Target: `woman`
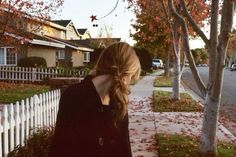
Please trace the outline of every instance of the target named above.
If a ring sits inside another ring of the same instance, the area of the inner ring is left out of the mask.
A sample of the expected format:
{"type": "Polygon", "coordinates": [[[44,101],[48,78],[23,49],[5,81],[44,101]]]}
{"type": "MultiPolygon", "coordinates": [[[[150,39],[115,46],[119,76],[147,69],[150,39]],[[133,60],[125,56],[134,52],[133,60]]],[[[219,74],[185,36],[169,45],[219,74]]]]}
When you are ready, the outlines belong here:
{"type": "Polygon", "coordinates": [[[133,48],[126,43],[121,42],[110,45],[102,52],[92,73],[84,79],[81,83],[70,86],[61,97],[57,119],[54,137],[50,148],[49,157],[132,157],[128,129],[128,112],[127,110],[129,89],[130,81],[133,79],[137,80],[139,78],[140,70],[140,65],[139,60],[133,48]]]}

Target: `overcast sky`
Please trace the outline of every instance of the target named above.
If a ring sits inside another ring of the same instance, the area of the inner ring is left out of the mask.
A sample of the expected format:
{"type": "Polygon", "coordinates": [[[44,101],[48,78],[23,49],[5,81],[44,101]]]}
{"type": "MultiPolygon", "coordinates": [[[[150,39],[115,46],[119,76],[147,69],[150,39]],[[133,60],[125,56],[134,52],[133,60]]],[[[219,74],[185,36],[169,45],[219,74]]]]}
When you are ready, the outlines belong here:
{"type": "MultiPolygon", "coordinates": [[[[110,12],[116,5],[117,0],[65,0],[64,3],[61,14],[58,19],[71,19],[76,27],[79,28],[88,28],[90,33],[91,33],[92,37],[97,37],[98,34],[101,27],[105,25],[112,28],[112,37],[122,38],[122,41],[125,41],[132,45],[133,45],[134,41],[129,37],[129,30],[134,31],[132,28],[131,24],[131,20],[136,18],[132,11],[125,9],[129,5],[126,3],[122,1],[124,0],[119,0],[119,2],[117,8],[111,14],[106,17],[94,22],[91,22],[90,16],[92,15],[96,15],[98,19],[104,16],[110,12]],[[93,24],[98,24],[98,27],[93,27],[93,24]]],[[[190,43],[191,48],[203,47],[204,46],[203,42],[195,41],[190,43]]],[[[235,21],[234,27],[236,27],[236,23],[235,21]]],[[[235,20],[236,22],[236,18],[235,16],[235,20]]]]}
{"type": "Polygon", "coordinates": [[[90,33],[91,33],[92,37],[97,37],[99,31],[102,26],[105,25],[109,27],[112,27],[112,37],[115,37],[122,38],[123,42],[124,40],[131,44],[135,43],[134,42],[129,36],[129,30],[133,29],[132,28],[131,25],[131,21],[135,16],[132,12],[124,8],[128,7],[126,3],[121,0],[119,0],[119,2],[117,8],[111,14],[106,17],[94,22],[91,22],[90,16],[92,15],[96,15],[98,19],[104,16],[110,12],[114,7],[116,4],[116,0],[65,0],[63,6],[61,15],[58,19],[71,19],[76,27],[79,28],[88,28],[90,33]],[[93,27],[93,24],[98,24],[98,27],[93,27]]]}

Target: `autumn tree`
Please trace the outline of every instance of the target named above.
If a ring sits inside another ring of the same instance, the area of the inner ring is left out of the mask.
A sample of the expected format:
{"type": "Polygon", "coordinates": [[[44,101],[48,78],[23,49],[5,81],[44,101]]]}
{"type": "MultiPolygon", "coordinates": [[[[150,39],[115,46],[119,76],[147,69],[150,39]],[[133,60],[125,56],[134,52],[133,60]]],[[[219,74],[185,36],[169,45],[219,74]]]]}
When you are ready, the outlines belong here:
{"type": "Polygon", "coordinates": [[[233,63],[236,63],[236,31],[235,29],[231,35],[230,40],[229,38],[229,43],[227,49],[226,59],[226,63],[228,67],[231,67],[233,63]]]}
{"type": "MultiPolygon", "coordinates": [[[[170,0],[166,1],[160,0],[165,7],[166,2],[168,6],[167,19],[172,29],[173,39],[175,39],[176,32],[174,26],[178,26],[183,43],[182,45],[189,62],[190,68],[193,74],[195,80],[202,94],[205,98],[204,111],[204,116],[202,130],[201,134],[199,151],[202,156],[216,156],[216,134],[219,111],[221,96],[223,78],[224,68],[225,62],[226,50],[232,29],[233,20],[233,16],[235,11],[235,0],[221,0],[204,1],[198,0],[193,2],[199,5],[195,11],[192,10],[191,4],[192,2],[185,0],[180,0],[176,1],[170,0]],[[198,72],[190,50],[189,41],[189,28],[193,29],[196,35],[200,36],[205,43],[209,57],[209,79],[206,87],[202,81],[198,72]],[[201,27],[202,25],[198,23],[203,22],[202,19],[197,18],[196,14],[201,15],[209,15],[210,29],[210,34],[209,39],[202,30],[201,27]],[[206,6],[206,5],[210,5],[210,11],[206,6]]],[[[174,47],[174,51],[177,52],[178,45],[174,40],[173,44],[175,48],[174,47]]],[[[147,0],[141,0],[146,2],[147,0]]]]}
{"type": "MultiPolygon", "coordinates": [[[[222,87],[223,77],[225,62],[226,50],[232,29],[234,11],[236,0],[225,0],[221,1],[217,0],[213,0],[209,3],[211,7],[210,12],[210,37],[208,38],[203,32],[197,24],[197,19],[194,19],[190,12],[186,6],[185,0],[179,0],[183,15],[178,12],[174,5],[173,0],[168,0],[170,10],[174,19],[180,23],[181,27],[183,42],[186,54],[189,60],[190,66],[192,73],[195,66],[194,61],[190,59],[191,55],[189,46],[189,42],[188,23],[193,29],[202,39],[205,43],[208,51],[209,57],[209,76],[208,83],[206,88],[199,86],[198,82],[198,86],[201,91],[205,96],[204,113],[203,123],[200,141],[200,148],[199,148],[201,155],[207,157],[212,156],[216,156],[217,152],[216,151],[216,135],[220,104],[222,87]],[[220,21],[220,24],[217,22],[220,21]],[[222,8],[221,6],[222,1],[222,8]]],[[[200,79],[200,78],[194,75],[195,80],[200,79]]]]}
{"type": "MultiPolygon", "coordinates": [[[[132,25],[135,30],[135,32],[131,34],[131,36],[136,42],[135,46],[140,48],[144,48],[148,50],[154,58],[159,58],[164,59],[165,65],[165,75],[168,76],[169,74],[169,67],[170,57],[174,55],[170,55],[171,47],[171,42],[169,32],[171,31],[165,30],[169,28],[169,27],[165,25],[168,23],[160,22],[160,19],[159,15],[162,14],[160,9],[151,9],[149,4],[151,1],[145,2],[147,1],[137,1],[134,10],[136,16],[136,20],[134,24],[132,24],[132,25]]],[[[153,3],[156,5],[152,7],[160,7],[161,6],[156,6],[157,4],[158,3],[153,3]]]]}
{"type": "Polygon", "coordinates": [[[63,3],[63,0],[32,0],[28,1],[24,0],[0,0],[0,46],[12,46],[16,47],[24,43],[30,35],[31,32],[37,31],[41,28],[42,24],[49,22],[50,18],[51,17],[57,14],[59,10],[58,10],[63,3]]]}
{"type": "Polygon", "coordinates": [[[191,49],[192,56],[193,54],[194,61],[197,65],[200,64],[206,64],[208,61],[208,55],[205,48],[197,48],[192,50],[191,49]]]}
{"type": "MultiPolygon", "coordinates": [[[[163,55],[169,56],[169,51],[172,50],[174,58],[173,71],[174,75],[173,84],[173,99],[180,99],[180,94],[179,90],[180,84],[180,80],[183,70],[185,60],[185,56],[184,49],[180,44],[182,40],[181,29],[181,25],[177,20],[173,19],[170,13],[167,1],[159,0],[160,1],[144,0],[138,0],[132,3],[136,7],[135,11],[137,19],[137,24],[134,25],[137,31],[133,36],[138,40],[140,45],[145,45],[149,47],[153,46],[154,47],[159,50],[158,48],[163,49],[163,55]]],[[[188,1],[188,8],[194,13],[200,8],[207,8],[208,4],[207,6],[202,0],[201,2],[195,1],[193,4],[192,1],[188,1]]],[[[203,12],[202,14],[193,14],[194,18],[198,19],[198,24],[202,26],[204,25],[203,20],[207,18],[208,16],[207,12],[203,12]]],[[[181,10],[181,7],[179,1],[175,1],[175,5],[177,10],[181,10]]],[[[192,37],[196,37],[196,33],[192,30],[194,29],[189,28],[189,32],[191,33],[192,37]]],[[[198,75],[195,67],[195,74],[198,75]]],[[[200,82],[202,83],[200,79],[199,83],[200,82]]]]}

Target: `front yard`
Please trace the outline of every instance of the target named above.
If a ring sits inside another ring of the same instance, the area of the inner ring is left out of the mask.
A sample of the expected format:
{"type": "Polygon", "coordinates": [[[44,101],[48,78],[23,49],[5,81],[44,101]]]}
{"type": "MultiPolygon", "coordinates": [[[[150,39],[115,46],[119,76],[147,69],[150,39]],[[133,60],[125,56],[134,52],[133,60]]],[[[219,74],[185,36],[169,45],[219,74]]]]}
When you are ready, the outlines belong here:
{"type": "Polygon", "coordinates": [[[4,104],[15,103],[16,101],[20,101],[23,99],[28,98],[34,95],[35,94],[37,94],[49,91],[49,86],[42,85],[26,84],[8,83],[4,82],[0,82],[0,104],[4,104]]]}
{"type": "MultiPolygon", "coordinates": [[[[157,87],[161,87],[157,90],[153,91],[153,112],[159,112],[164,115],[172,114],[173,112],[174,118],[166,116],[158,116],[163,119],[167,118],[168,124],[159,122],[159,128],[167,127],[167,130],[172,128],[168,126],[177,125],[174,127],[181,127],[182,124],[186,128],[182,128],[180,132],[176,131],[175,133],[168,132],[163,132],[161,131],[156,134],[156,140],[158,144],[157,151],[158,149],[158,155],[162,157],[197,157],[199,156],[198,152],[199,148],[199,135],[196,135],[194,131],[198,124],[193,120],[198,114],[202,114],[203,110],[203,106],[196,101],[192,99],[190,95],[186,93],[181,93],[181,100],[174,100],[172,97],[172,92],[166,91],[161,91],[162,87],[172,87],[173,85],[172,81],[172,77],[159,76],[155,79],[154,86],[157,87]],[[179,118],[186,113],[190,113],[189,116],[183,116],[183,119],[179,118]],[[178,124],[172,124],[176,122],[178,124]]],[[[236,154],[236,147],[234,144],[223,141],[218,141],[217,146],[217,157],[234,157],[236,154]]],[[[196,118],[196,122],[200,121],[196,118]]]]}

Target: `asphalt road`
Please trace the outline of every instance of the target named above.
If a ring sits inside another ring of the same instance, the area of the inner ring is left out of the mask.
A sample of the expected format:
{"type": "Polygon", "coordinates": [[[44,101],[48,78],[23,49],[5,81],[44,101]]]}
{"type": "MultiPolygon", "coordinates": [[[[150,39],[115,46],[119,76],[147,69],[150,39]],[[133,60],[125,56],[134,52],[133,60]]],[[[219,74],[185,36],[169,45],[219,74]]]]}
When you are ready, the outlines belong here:
{"type": "MultiPolygon", "coordinates": [[[[229,69],[225,69],[224,72],[224,76],[223,85],[221,102],[220,111],[220,115],[219,119],[230,132],[234,134],[235,137],[236,135],[236,87],[236,71],[230,71],[229,69]]],[[[187,87],[191,89],[200,96],[201,95],[194,80],[191,72],[189,68],[186,68],[182,76],[182,80],[187,87]]],[[[208,67],[198,67],[199,72],[205,84],[207,84],[208,78],[208,67]]]]}
{"type": "MultiPolygon", "coordinates": [[[[224,76],[222,93],[221,104],[235,104],[236,106],[236,71],[230,71],[229,69],[225,69],[224,72],[224,76]]],[[[186,68],[184,72],[183,71],[182,79],[185,84],[194,91],[200,96],[201,96],[200,92],[198,89],[196,84],[194,80],[190,69],[188,68],[186,68]]],[[[199,72],[205,84],[207,84],[208,78],[208,67],[198,67],[199,72]]]]}

